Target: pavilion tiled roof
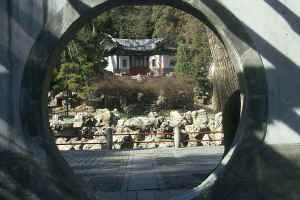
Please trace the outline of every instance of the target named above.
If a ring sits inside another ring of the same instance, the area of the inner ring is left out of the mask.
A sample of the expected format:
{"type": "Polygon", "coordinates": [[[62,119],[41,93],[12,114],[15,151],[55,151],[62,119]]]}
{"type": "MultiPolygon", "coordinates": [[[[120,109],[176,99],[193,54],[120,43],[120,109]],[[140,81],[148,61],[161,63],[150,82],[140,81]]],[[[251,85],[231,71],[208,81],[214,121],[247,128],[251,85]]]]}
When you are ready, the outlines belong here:
{"type": "Polygon", "coordinates": [[[163,42],[166,42],[167,40],[166,38],[162,38],[144,39],[122,39],[112,38],[112,41],[118,44],[119,48],[121,48],[125,50],[142,51],[147,51],[156,49],[158,45],[163,42]]]}
{"type": "Polygon", "coordinates": [[[169,37],[165,37],[163,38],[141,39],[127,39],[111,38],[112,43],[113,44],[106,47],[107,53],[107,55],[113,55],[111,54],[122,55],[149,55],[159,53],[173,52],[176,51],[176,47],[170,46],[167,41],[171,41],[169,37]]]}

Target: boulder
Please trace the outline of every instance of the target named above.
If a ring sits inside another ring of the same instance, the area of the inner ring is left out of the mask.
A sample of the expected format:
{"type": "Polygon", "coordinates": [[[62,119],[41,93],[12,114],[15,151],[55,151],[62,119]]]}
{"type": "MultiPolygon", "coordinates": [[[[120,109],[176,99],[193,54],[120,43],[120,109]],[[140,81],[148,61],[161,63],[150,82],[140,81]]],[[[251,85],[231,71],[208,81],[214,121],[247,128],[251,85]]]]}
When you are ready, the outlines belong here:
{"type": "MultiPolygon", "coordinates": [[[[71,145],[57,145],[57,148],[62,151],[70,150],[74,147],[71,145]]],[[[57,138],[55,143],[58,144],[66,144],[71,143],[65,138],[57,138]]]]}
{"type": "Polygon", "coordinates": [[[89,113],[85,112],[80,112],[76,113],[76,114],[73,120],[76,121],[84,121],[86,117],[91,116],[89,113]]]}
{"type": "Polygon", "coordinates": [[[107,126],[117,125],[118,121],[121,117],[121,115],[119,111],[115,108],[113,111],[109,111],[109,110],[105,108],[106,109],[97,109],[95,115],[94,115],[97,121],[97,125],[95,126],[102,126],[109,127],[107,126]]]}
{"type": "Polygon", "coordinates": [[[87,127],[91,127],[95,126],[96,122],[96,121],[92,115],[86,112],[80,112],[76,114],[73,120],[74,121],[74,125],[73,126],[77,128],[80,128],[84,126],[87,127]]]}
{"type": "Polygon", "coordinates": [[[136,130],[138,129],[142,131],[146,131],[150,129],[150,127],[154,125],[155,121],[155,119],[154,118],[140,117],[133,117],[135,118],[131,118],[125,121],[124,126],[130,128],[134,130],[136,130]]]}
{"type": "Polygon", "coordinates": [[[187,124],[192,124],[193,122],[192,112],[190,111],[189,111],[185,113],[184,112],[183,116],[186,120],[187,122],[187,124]]]}
{"type": "Polygon", "coordinates": [[[159,145],[155,143],[151,143],[157,140],[156,136],[152,135],[149,135],[148,137],[147,135],[143,141],[144,142],[150,142],[148,143],[135,143],[134,145],[134,149],[140,149],[151,148],[155,148],[159,145]]]}
{"type": "Polygon", "coordinates": [[[114,108],[112,112],[114,120],[117,122],[121,117],[121,115],[119,111],[115,108],[115,110],[114,108]]]}
{"type": "Polygon", "coordinates": [[[171,111],[170,114],[170,126],[172,127],[181,126],[183,123],[184,118],[183,117],[178,111],[174,110],[175,111],[171,111]]]}
{"type": "Polygon", "coordinates": [[[196,111],[192,111],[193,125],[198,127],[202,129],[204,129],[208,127],[208,118],[206,110],[202,109],[196,111]]]}
{"type": "Polygon", "coordinates": [[[129,136],[124,136],[121,143],[121,147],[119,148],[124,149],[133,149],[134,143],[134,141],[131,135],[127,135],[129,136]]]}
{"type": "Polygon", "coordinates": [[[212,139],[209,134],[205,134],[204,136],[203,134],[202,140],[207,140],[205,141],[201,141],[201,145],[206,146],[210,146],[212,143],[212,141],[206,141],[208,140],[212,140],[212,139]]]}
{"type": "Polygon", "coordinates": [[[118,132],[122,132],[122,130],[125,126],[126,119],[120,119],[117,121],[116,130],[118,132]]]}
{"type": "Polygon", "coordinates": [[[89,116],[85,118],[83,122],[83,126],[88,127],[92,127],[96,126],[97,121],[93,116],[89,116]]]}
{"type": "Polygon", "coordinates": [[[126,133],[129,134],[133,134],[132,139],[133,137],[134,141],[144,141],[145,139],[145,134],[139,130],[135,130],[137,131],[131,131],[126,133]]]}
{"type": "Polygon", "coordinates": [[[223,144],[224,136],[224,134],[222,133],[217,133],[213,134],[208,134],[209,139],[213,140],[209,142],[208,145],[219,145],[223,144]]]}
{"type": "Polygon", "coordinates": [[[51,127],[55,135],[56,136],[73,137],[79,137],[80,135],[80,133],[79,128],[73,127],[73,123],[61,123],[61,122],[57,124],[52,124],[52,126],[51,127]]]}
{"type": "Polygon", "coordinates": [[[159,117],[157,113],[158,112],[149,112],[148,115],[149,118],[155,118],[159,117]]]}
{"type": "MultiPolygon", "coordinates": [[[[222,119],[222,112],[220,112],[216,114],[214,120],[213,126],[210,127],[212,127],[211,130],[216,131],[221,131],[223,130],[222,119]]],[[[213,133],[215,134],[210,134],[209,137],[213,140],[222,140],[220,141],[211,141],[210,145],[220,145],[224,142],[222,142],[224,139],[224,133],[213,133]]]]}
{"type": "Polygon", "coordinates": [[[87,104],[83,104],[74,108],[74,111],[79,112],[84,112],[91,113],[95,112],[95,108],[94,108],[91,106],[85,105],[87,104]]]}
{"type": "Polygon", "coordinates": [[[183,132],[190,133],[187,135],[187,139],[190,140],[199,140],[199,141],[188,142],[188,144],[187,144],[189,147],[194,146],[202,146],[204,144],[201,140],[205,138],[204,137],[209,134],[207,134],[197,133],[200,132],[205,131],[209,131],[209,128],[200,128],[202,127],[194,124],[190,125],[186,125],[185,127],[185,131],[183,132]]]}
{"type": "Polygon", "coordinates": [[[78,122],[74,122],[73,125],[74,128],[82,128],[84,123],[83,121],[76,121],[78,122]]]}
{"type": "Polygon", "coordinates": [[[152,127],[152,131],[154,131],[154,132],[158,130],[161,126],[162,124],[165,120],[165,118],[161,116],[160,116],[156,118],[152,118],[154,119],[154,126],[152,127]]]}
{"type": "Polygon", "coordinates": [[[112,123],[113,118],[113,114],[107,109],[97,109],[95,115],[94,115],[97,121],[97,126],[110,126],[112,123]]]}
{"type": "MultiPolygon", "coordinates": [[[[173,134],[158,134],[161,133],[169,133],[173,132],[174,127],[179,126],[182,130],[182,132],[192,132],[195,134],[184,135],[185,139],[195,140],[206,139],[219,140],[224,138],[223,133],[213,134],[199,134],[195,132],[210,130],[222,130],[222,113],[219,113],[209,119],[206,110],[202,109],[194,111],[189,111],[182,114],[175,110],[170,112],[170,117],[168,118],[159,115],[155,112],[151,112],[146,116],[135,117],[128,119],[120,119],[120,114],[116,108],[112,111],[105,109],[97,109],[95,113],[81,112],[77,113],[73,119],[68,119],[60,120],[54,115],[49,122],[50,128],[54,131],[55,135],[64,136],[68,138],[73,137],[74,139],[78,138],[90,142],[106,142],[106,136],[93,136],[96,134],[104,134],[106,128],[109,127],[113,128],[113,133],[124,134],[119,136],[114,135],[113,140],[114,142],[113,147],[114,149],[127,148],[141,148],[168,147],[173,146],[173,143],[169,142],[160,144],[152,143],[142,143],[134,144],[133,141],[142,142],[146,141],[147,142],[159,140],[173,140],[173,134]],[[145,135],[144,132],[156,132],[158,135],[145,135]],[[129,136],[125,134],[132,134],[134,133],[139,135],[129,136]]],[[[61,149],[68,150],[71,149],[98,149],[104,147],[103,145],[94,145],[65,145],[58,148],[61,149]]],[[[201,141],[199,142],[189,142],[188,146],[211,145],[217,145],[221,144],[221,141],[201,141]]],[[[71,140],[65,142],[71,143],[73,141],[71,140]]],[[[83,107],[87,107],[84,104],[83,107]]]]}
{"type": "Polygon", "coordinates": [[[93,139],[94,133],[98,130],[94,127],[83,127],[81,130],[81,137],[86,138],[93,139]]]}
{"type": "Polygon", "coordinates": [[[220,112],[215,115],[214,123],[215,121],[214,126],[214,130],[219,131],[223,130],[222,117],[223,119],[222,114],[222,112],[220,112]]]}
{"type": "Polygon", "coordinates": [[[64,96],[63,92],[59,92],[56,96],[55,94],[55,98],[57,98],[64,97],[64,96]]]}
{"type": "Polygon", "coordinates": [[[62,103],[62,101],[65,97],[63,93],[61,92],[59,93],[53,98],[52,97],[50,103],[49,101],[49,106],[52,107],[59,107],[63,106],[62,103]]]}
{"type": "MultiPolygon", "coordinates": [[[[81,146],[82,150],[90,150],[103,149],[105,145],[103,144],[85,144],[81,146]]],[[[96,138],[95,139],[91,139],[86,141],[88,143],[98,143],[107,142],[102,140],[103,139],[96,138]]]]}
{"type": "Polygon", "coordinates": [[[157,132],[163,132],[161,133],[170,132],[173,130],[173,127],[170,126],[170,122],[168,121],[163,121],[160,126],[158,130],[157,128],[157,132]]]}
{"type": "Polygon", "coordinates": [[[118,136],[114,135],[113,138],[113,149],[121,149],[121,146],[123,139],[126,135],[122,136],[123,135],[116,135],[118,136]]]}
{"type": "Polygon", "coordinates": [[[144,113],[145,109],[144,105],[142,104],[132,104],[128,105],[122,105],[122,111],[123,109],[124,113],[131,114],[135,114],[140,115],[144,113]]]}

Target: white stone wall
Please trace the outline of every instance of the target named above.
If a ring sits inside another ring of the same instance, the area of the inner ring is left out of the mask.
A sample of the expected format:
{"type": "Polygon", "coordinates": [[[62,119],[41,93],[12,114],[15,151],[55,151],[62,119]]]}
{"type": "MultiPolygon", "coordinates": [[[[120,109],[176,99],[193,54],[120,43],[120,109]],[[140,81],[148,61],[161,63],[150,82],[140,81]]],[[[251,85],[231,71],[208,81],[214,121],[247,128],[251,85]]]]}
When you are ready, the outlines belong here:
{"type": "Polygon", "coordinates": [[[299,49],[300,39],[299,35],[300,31],[299,21],[300,5],[298,0],[264,1],[251,1],[251,7],[256,7],[255,12],[249,10],[249,2],[243,1],[231,1],[223,0],[224,5],[248,27],[247,31],[255,42],[257,50],[261,55],[265,69],[268,85],[268,110],[269,120],[266,138],[266,142],[271,144],[284,143],[300,143],[300,125],[299,121],[300,111],[299,107],[300,97],[299,93],[300,83],[300,69],[299,71],[300,62],[299,49]],[[259,19],[259,23],[254,19],[259,19]]]}

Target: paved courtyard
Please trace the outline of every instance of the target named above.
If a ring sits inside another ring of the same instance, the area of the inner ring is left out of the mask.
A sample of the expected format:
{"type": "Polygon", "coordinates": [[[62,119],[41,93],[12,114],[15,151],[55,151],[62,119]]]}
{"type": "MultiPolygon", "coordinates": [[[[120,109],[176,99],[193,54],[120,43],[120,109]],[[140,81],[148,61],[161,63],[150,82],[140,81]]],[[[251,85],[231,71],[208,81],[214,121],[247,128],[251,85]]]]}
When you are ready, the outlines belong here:
{"type": "Polygon", "coordinates": [[[176,150],[172,148],[162,148],[154,149],[111,151],[96,150],[92,151],[61,151],[62,154],[73,169],[75,173],[83,179],[87,189],[90,194],[95,194],[99,197],[104,195],[112,198],[109,199],[136,200],[165,200],[169,197],[178,195],[200,184],[210,172],[214,169],[221,158],[224,148],[221,146],[216,146],[212,147],[201,147],[183,148],[176,150]]]}

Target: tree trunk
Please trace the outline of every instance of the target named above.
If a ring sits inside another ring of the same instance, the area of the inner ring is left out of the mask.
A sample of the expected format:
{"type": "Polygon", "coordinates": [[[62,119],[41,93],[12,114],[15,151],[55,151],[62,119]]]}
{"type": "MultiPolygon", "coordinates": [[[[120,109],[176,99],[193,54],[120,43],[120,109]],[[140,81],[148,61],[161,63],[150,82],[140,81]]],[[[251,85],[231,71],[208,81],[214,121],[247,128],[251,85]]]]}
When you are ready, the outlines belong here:
{"type": "Polygon", "coordinates": [[[239,86],[237,74],[231,62],[227,52],[223,44],[216,35],[212,31],[207,28],[207,32],[211,53],[213,60],[213,64],[210,70],[210,78],[212,83],[213,93],[212,100],[213,108],[218,112],[223,111],[225,104],[231,95],[237,90],[239,90],[239,86]]]}
{"type": "Polygon", "coordinates": [[[95,36],[96,34],[96,30],[95,25],[96,24],[92,23],[92,35],[95,36]]]}

